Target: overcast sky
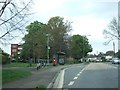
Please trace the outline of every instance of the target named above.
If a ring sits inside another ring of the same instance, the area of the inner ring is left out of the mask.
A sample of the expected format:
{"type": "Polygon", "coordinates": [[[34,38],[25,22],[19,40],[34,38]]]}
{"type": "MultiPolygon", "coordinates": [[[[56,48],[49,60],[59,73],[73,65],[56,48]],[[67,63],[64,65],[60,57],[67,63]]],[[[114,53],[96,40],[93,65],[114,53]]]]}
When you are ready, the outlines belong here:
{"type": "MultiPolygon", "coordinates": [[[[34,9],[36,13],[36,18],[33,19],[37,20],[42,21],[42,22],[47,23],[47,22],[51,17],[55,16],[59,16],[63,17],[68,20],[72,22],[73,31],[71,33],[72,35],[76,34],[85,35],[90,35],[92,36],[88,36],[90,43],[91,44],[93,48],[93,52],[91,53],[104,52],[105,52],[109,50],[113,50],[113,41],[108,45],[106,46],[102,44],[106,41],[103,35],[103,31],[105,28],[106,30],[108,25],[113,18],[118,16],[118,0],[98,0],[41,0],[37,0],[34,4],[34,9]]],[[[115,41],[116,43],[116,52],[118,46],[117,41],[115,41]]]]}
{"type": "MultiPolygon", "coordinates": [[[[118,1],[120,0],[33,0],[34,4],[33,2],[32,10],[35,14],[31,16],[31,22],[37,20],[40,22],[47,23],[50,18],[55,16],[59,16],[64,18],[64,19],[72,22],[72,28],[71,35],[79,34],[81,35],[85,35],[88,37],[89,41],[93,48],[93,52],[91,53],[104,52],[105,52],[109,50],[113,50],[113,41],[108,45],[106,46],[102,44],[106,41],[103,35],[103,31],[105,28],[106,30],[108,25],[113,18],[114,17],[118,17],[118,1]],[[88,36],[86,35],[90,35],[91,36],[88,36]]],[[[118,47],[117,40],[115,40],[116,50],[116,52],[118,47]]],[[[9,50],[3,49],[10,53],[10,48],[9,50]]],[[[18,41],[16,43],[20,41],[18,39],[18,41]]]]}

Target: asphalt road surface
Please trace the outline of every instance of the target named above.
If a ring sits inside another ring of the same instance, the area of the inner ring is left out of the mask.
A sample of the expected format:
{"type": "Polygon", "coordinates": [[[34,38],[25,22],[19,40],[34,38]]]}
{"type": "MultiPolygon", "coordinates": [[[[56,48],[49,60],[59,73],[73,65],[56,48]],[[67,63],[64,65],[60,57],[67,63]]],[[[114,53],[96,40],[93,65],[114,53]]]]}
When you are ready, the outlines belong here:
{"type": "Polygon", "coordinates": [[[58,88],[118,88],[119,84],[118,85],[119,81],[118,83],[119,79],[118,81],[119,77],[118,79],[119,74],[118,72],[119,68],[118,70],[118,65],[114,65],[110,63],[102,63],[98,62],[100,63],[94,63],[86,64],[88,65],[82,64],[74,65],[61,71],[60,75],[59,76],[58,75],[59,79],[60,80],[56,81],[57,82],[59,81],[58,88]]]}

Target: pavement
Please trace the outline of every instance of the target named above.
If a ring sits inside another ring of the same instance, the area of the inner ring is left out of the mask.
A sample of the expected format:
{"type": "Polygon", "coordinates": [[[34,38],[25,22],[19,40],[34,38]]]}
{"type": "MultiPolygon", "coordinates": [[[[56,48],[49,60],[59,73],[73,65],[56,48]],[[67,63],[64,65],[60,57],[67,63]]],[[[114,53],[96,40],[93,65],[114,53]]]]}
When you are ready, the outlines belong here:
{"type": "Polygon", "coordinates": [[[26,69],[31,71],[32,73],[32,75],[26,78],[23,78],[9,83],[3,84],[2,87],[3,89],[8,88],[27,88],[25,89],[30,88],[35,88],[40,86],[44,86],[48,88],[52,88],[54,82],[57,76],[61,70],[69,66],[70,65],[58,65],[60,66],[55,66],[40,68],[42,69],[37,70],[36,67],[32,68],[26,67],[28,68],[11,68],[14,69],[19,69],[17,70],[22,69],[26,69]]]}

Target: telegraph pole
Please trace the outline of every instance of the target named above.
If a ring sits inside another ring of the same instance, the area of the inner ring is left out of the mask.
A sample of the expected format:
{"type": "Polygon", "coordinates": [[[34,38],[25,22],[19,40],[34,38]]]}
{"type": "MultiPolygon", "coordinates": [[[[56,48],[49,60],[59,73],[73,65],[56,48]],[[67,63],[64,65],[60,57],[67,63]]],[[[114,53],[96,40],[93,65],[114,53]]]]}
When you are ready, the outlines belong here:
{"type": "Polygon", "coordinates": [[[118,57],[120,57],[120,0],[118,3],[118,57]]]}
{"type": "Polygon", "coordinates": [[[113,46],[114,56],[115,58],[115,43],[113,41],[113,46]]]}
{"type": "Polygon", "coordinates": [[[49,34],[46,34],[47,38],[47,63],[49,66],[49,55],[50,51],[49,53],[50,48],[49,43],[49,34]]]}

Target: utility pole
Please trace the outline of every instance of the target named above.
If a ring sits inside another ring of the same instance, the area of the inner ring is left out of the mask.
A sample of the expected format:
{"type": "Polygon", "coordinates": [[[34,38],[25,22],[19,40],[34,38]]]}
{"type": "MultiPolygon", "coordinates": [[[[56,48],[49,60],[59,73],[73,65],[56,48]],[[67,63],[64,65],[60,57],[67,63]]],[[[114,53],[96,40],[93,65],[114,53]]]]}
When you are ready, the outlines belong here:
{"type": "Polygon", "coordinates": [[[82,59],[84,59],[84,35],[83,37],[83,44],[82,55],[82,59]]]}
{"type": "Polygon", "coordinates": [[[115,58],[115,43],[113,41],[113,46],[114,56],[115,58]]]}
{"type": "Polygon", "coordinates": [[[120,59],[120,0],[118,3],[118,56],[120,59]]]}
{"type": "Polygon", "coordinates": [[[49,41],[49,34],[46,34],[47,38],[47,63],[49,66],[49,55],[50,51],[48,50],[50,50],[49,41]]]}

